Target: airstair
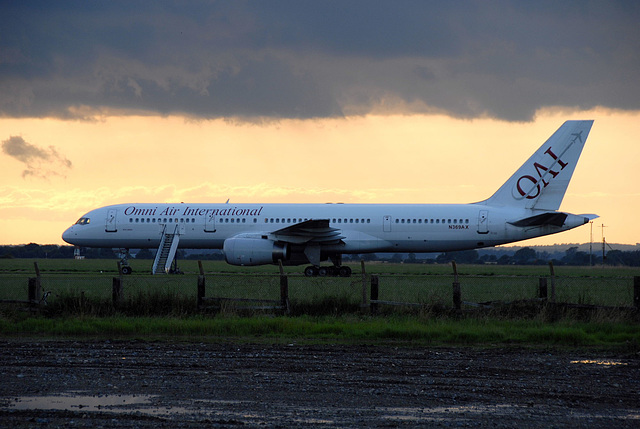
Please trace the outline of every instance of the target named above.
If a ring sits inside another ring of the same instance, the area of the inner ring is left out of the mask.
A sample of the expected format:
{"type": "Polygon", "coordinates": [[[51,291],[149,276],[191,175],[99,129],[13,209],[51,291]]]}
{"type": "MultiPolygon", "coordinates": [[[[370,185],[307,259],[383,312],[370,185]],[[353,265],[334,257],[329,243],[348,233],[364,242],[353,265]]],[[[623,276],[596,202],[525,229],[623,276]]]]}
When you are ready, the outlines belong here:
{"type": "Polygon", "coordinates": [[[152,268],[152,274],[168,274],[172,264],[178,247],[179,239],[178,224],[171,232],[171,225],[165,225],[159,247],[152,268]]]}

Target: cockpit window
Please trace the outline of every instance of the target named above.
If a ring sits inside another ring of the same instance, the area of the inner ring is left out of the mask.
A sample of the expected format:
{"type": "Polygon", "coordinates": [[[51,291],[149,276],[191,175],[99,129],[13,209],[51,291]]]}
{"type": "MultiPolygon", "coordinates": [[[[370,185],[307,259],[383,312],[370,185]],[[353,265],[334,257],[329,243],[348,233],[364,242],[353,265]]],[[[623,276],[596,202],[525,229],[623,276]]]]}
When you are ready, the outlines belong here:
{"type": "Polygon", "coordinates": [[[90,223],[90,218],[85,217],[81,217],[76,223],[76,224],[81,225],[85,225],[90,223]]]}

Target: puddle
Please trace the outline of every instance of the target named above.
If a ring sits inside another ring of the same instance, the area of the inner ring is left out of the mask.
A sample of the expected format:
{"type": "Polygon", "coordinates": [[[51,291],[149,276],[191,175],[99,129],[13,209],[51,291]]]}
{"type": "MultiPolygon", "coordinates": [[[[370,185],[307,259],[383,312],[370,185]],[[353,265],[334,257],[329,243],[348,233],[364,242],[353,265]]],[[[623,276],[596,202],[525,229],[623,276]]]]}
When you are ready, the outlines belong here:
{"type": "Polygon", "coordinates": [[[380,407],[379,410],[385,413],[382,418],[389,420],[414,421],[450,421],[452,414],[458,414],[458,418],[466,417],[467,419],[486,414],[490,414],[494,416],[503,416],[514,415],[518,412],[520,407],[506,404],[486,405],[475,404],[477,405],[459,406],[449,406],[425,408],[397,407],[380,407]]]}
{"type": "Polygon", "coordinates": [[[130,412],[132,407],[136,408],[137,406],[150,405],[151,399],[155,396],[147,395],[105,395],[89,396],[71,392],[53,396],[42,396],[20,397],[14,399],[9,403],[8,408],[16,410],[68,410],[124,412],[130,412]],[[129,409],[119,410],[124,407],[129,409]]]}
{"type": "Polygon", "coordinates": [[[169,416],[174,415],[197,414],[240,417],[241,418],[258,418],[261,416],[248,414],[244,411],[239,411],[245,409],[245,403],[241,401],[209,400],[183,401],[177,405],[172,404],[163,405],[158,403],[159,395],[87,395],[81,392],[67,392],[56,395],[19,397],[11,399],[6,407],[0,407],[15,410],[44,410],[67,411],[126,413],[138,413],[151,416],[169,416]]]}
{"type": "Polygon", "coordinates": [[[620,365],[625,366],[629,364],[621,362],[620,361],[604,360],[575,360],[570,362],[572,363],[570,364],[589,364],[593,365],[610,366],[616,366],[620,365]]]}

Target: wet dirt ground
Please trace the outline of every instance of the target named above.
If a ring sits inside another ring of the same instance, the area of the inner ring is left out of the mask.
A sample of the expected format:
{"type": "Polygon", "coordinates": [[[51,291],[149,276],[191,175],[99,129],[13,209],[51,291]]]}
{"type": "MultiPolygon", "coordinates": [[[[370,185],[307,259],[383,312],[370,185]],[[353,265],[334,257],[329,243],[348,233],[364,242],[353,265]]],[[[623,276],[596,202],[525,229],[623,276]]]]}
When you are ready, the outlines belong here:
{"type": "Polygon", "coordinates": [[[640,358],[637,354],[588,351],[547,350],[518,348],[458,348],[284,344],[278,345],[181,342],[103,341],[53,341],[0,339],[0,427],[15,428],[109,427],[168,428],[215,427],[419,427],[565,428],[640,428],[640,358]]]}

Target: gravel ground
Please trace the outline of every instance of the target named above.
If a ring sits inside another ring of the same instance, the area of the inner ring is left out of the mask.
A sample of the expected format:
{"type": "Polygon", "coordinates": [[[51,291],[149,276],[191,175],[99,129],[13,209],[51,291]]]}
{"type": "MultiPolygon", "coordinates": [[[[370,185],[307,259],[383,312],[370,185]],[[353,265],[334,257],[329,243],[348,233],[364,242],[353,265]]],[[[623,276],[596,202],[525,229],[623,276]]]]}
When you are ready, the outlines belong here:
{"type": "Polygon", "coordinates": [[[44,341],[29,339],[0,341],[0,427],[15,428],[106,427],[171,428],[212,427],[433,427],[612,428],[640,428],[640,356],[591,351],[532,350],[521,348],[445,348],[350,345],[245,344],[121,341],[44,341]]]}

